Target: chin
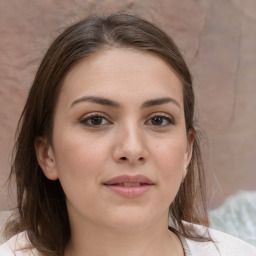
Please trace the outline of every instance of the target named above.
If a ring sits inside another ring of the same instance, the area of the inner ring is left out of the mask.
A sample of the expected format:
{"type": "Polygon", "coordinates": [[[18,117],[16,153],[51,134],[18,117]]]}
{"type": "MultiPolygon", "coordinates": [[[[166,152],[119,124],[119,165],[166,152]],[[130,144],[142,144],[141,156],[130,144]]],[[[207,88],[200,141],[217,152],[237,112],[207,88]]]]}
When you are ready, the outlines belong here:
{"type": "Polygon", "coordinates": [[[124,232],[131,233],[140,231],[150,226],[154,223],[154,217],[151,212],[146,213],[142,211],[137,211],[127,210],[122,213],[120,212],[113,214],[111,214],[110,218],[106,218],[109,220],[106,220],[108,226],[119,231],[124,232]]]}

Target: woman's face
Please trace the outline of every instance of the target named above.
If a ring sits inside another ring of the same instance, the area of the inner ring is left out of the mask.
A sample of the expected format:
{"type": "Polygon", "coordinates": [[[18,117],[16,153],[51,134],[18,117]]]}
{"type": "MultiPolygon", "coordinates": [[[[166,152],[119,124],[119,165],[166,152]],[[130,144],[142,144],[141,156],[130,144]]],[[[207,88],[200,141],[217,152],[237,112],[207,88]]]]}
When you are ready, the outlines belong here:
{"type": "Polygon", "coordinates": [[[36,145],[38,158],[44,172],[49,179],[59,179],[65,193],[71,226],[73,222],[99,225],[103,227],[120,229],[135,230],[158,223],[163,223],[167,224],[169,207],[176,195],[190,159],[192,142],[188,142],[185,126],[182,87],[181,82],[166,63],[158,57],[149,53],[128,49],[114,49],[99,52],[75,66],[65,78],[55,111],[53,134],[53,147],[49,146],[40,139],[36,145]]]}

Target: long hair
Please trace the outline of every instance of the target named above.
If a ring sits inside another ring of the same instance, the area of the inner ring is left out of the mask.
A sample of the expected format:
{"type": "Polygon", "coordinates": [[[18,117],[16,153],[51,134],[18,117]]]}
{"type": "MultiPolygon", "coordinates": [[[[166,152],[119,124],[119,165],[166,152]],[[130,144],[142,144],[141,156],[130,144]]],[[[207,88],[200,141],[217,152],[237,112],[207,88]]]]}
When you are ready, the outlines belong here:
{"type": "Polygon", "coordinates": [[[170,207],[170,215],[177,231],[185,237],[193,239],[200,239],[200,235],[186,228],[183,221],[209,226],[206,203],[204,171],[197,133],[194,127],[194,96],[190,72],[178,48],[170,37],[154,25],[136,16],[122,13],[118,13],[106,16],[89,17],[67,28],[51,45],[44,57],[37,72],[18,125],[10,177],[15,177],[17,186],[17,217],[6,226],[6,233],[10,236],[26,230],[31,245],[43,255],[63,255],[64,249],[70,237],[70,228],[64,192],[59,181],[48,180],[44,175],[37,161],[34,145],[35,139],[40,136],[46,137],[50,142],[52,141],[53,119],[55,107],[59,96],[63,81],[68,72],[78,63],[102,49],[114,47],[123,48],[131,48],[157,55],[166,62],[179,78],[183,85],[183,91],[184,109],[187,135],[191,131],[194,135],[193,152],[187,175],[170,207]]]}

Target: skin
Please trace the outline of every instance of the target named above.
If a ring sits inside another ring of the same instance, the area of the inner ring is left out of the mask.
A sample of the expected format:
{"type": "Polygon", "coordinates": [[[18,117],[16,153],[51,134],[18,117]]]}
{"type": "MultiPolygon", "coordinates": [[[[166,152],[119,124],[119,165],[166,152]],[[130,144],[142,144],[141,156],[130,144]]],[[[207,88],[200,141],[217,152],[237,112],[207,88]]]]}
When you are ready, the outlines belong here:
{"type": "Polygon", "coordinates": [[[38,138],[35,144],[38,160],[47,178],[51,180],[59,179],[67,198],[67,206],[71,228],[71,238],[65,251],[65,256],[72,255],[78,256],[83,255],[131,255],[136,256],[149,255],[184,255],[182,246],[177,236],[168,230],[168,215],[169,207],[176,195],[182,180],[186,174],[186,168],[190,162],[193,139],[191,135],[187,136],[185,125],[182,86],[181,82],[171,69],[162,59],[152,54],[130,49],[122,49],[112,48],[107,50],[102,50],[76,65],[65,78],[55,111],[53,134],[53,146],[49,144],[46,138],[38,138]],[[148,192],[140,196],[132,198],[127,198],[113,192],[106,188],[103,183],[112,178],[124,174],[132,175],[141,174],[152,180],[155,184],[148,192]],[[120,106],[110,106],[80,99],[84,97],[102,97],[115,102],[120,106]],[[148,100],[170,97],[171,101],[151,106],[141,106],[148,100]],[[92,113],[98,117],[90,118],[92,113]]]}

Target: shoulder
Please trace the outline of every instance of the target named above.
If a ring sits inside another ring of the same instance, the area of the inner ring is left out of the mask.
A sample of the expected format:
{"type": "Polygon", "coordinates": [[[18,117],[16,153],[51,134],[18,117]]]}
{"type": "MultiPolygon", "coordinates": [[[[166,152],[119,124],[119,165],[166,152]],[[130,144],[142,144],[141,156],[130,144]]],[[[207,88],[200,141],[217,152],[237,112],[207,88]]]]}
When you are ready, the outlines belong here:
{"type": "Polygon", "coordinates": [[[219,231],[209,228],[204,227],[199,225],[191,224],[187,223],[186,225],[192,225],[197,232],[202,235],[206,235],[209,234],[214,242],[199,242],[188,239],[185,239],[187,243],[192,255],[201,256],[213,256],[217,255],[230,256],[242,256],[240,255],[249,256],[256,256],[256,247],[255,247],[240,239],[219,231]]]}
{"type": "Polygon", "coordinates": [[[36,253],[35,249],[24,249],[30,245],[26,232],[22,232],[14,236],[4,243],[5,244],[0,245],[0,256],[36,256],[39,254],[37,253],[36,253]]]}

